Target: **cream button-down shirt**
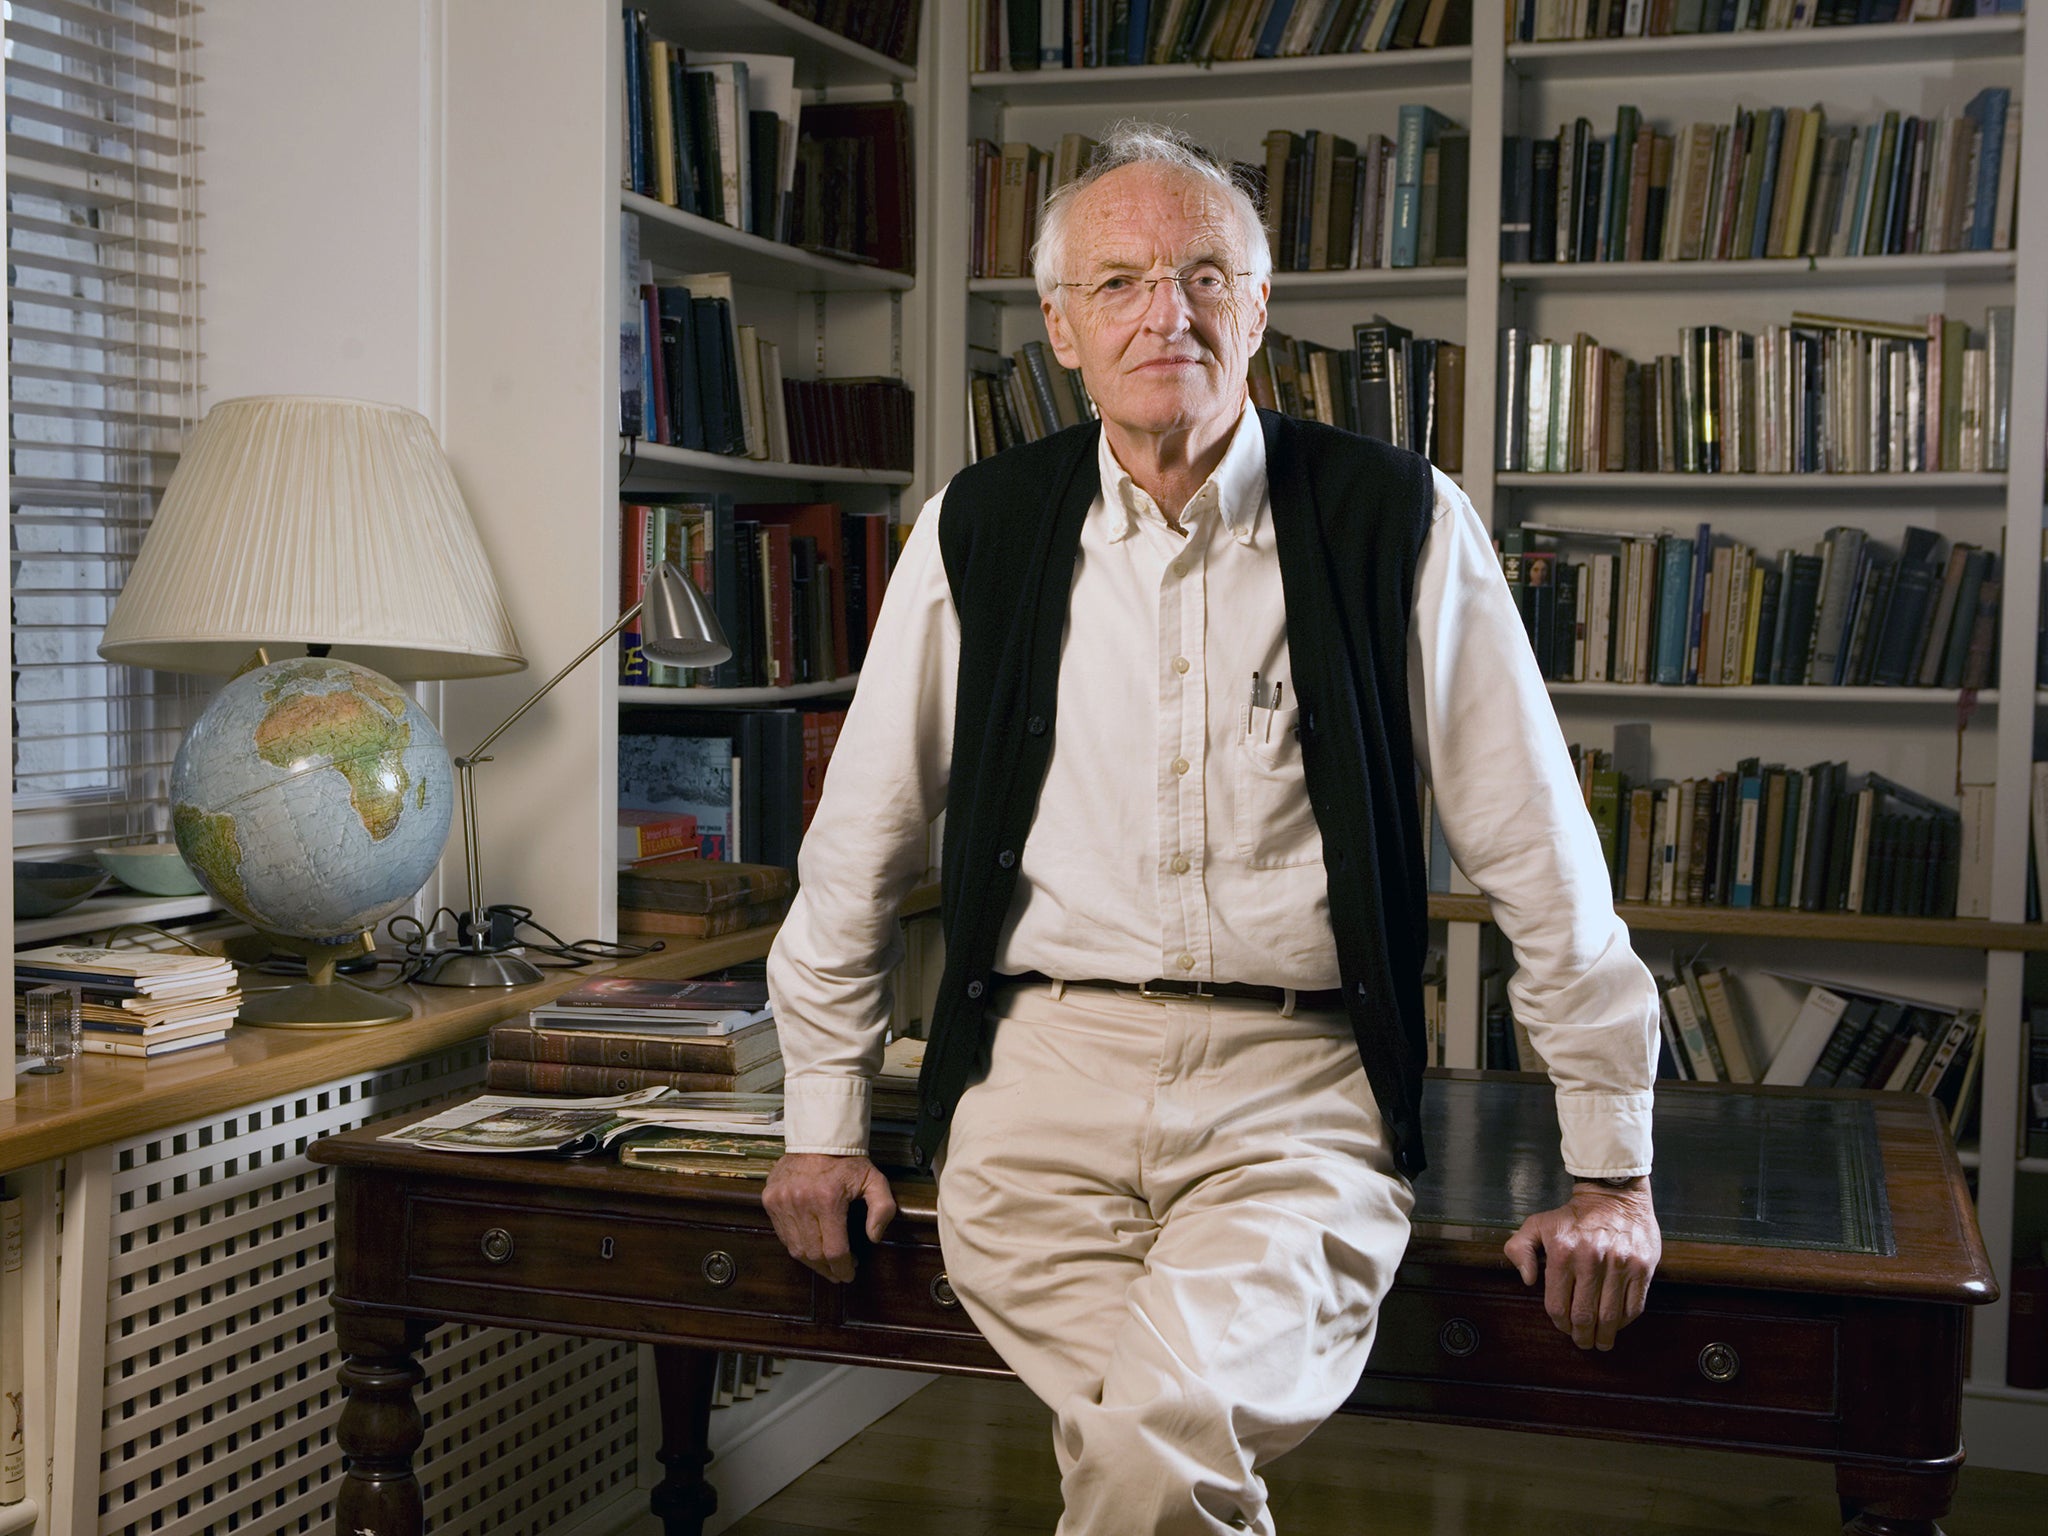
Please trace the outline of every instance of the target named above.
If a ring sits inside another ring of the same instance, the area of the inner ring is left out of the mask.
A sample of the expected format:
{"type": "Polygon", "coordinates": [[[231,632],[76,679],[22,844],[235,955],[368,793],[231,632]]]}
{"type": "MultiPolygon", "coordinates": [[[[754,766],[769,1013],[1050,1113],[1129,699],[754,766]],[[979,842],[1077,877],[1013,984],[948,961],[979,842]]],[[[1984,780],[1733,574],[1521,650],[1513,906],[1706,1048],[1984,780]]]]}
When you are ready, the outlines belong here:
{"type": "MultiPolygon", "coordinates": [[[[1172,526],[1099,439],[1100,492],[1084,520],[1062,653],[1054,747],[996,956],[997,971],[1138,982],[1160,976],[1318,989],[1340,986],[1321,839],[1304,786],[1261,424],[1247,403],[1224,458],[1172,526]]],[[[1547,694],[1484,525],[1457,485],[1439,473],[1410,618],[1409,687],[1416,753],[1458,865],[1485,893],[1520,962],[1508,995],[1555,1079],[1565,1166],[1580,1177],[1647,1173],[1659,1006],[1654,982],[1613,910],[1605,864],[1547,694]]],[[[879,1064],[887,1015],[885,977],[902,953],[895,908],[923,870],[929,821],[943,808],[948,778],[960,629],[937,539],[943,492],[926,503],[903,550],[800,862],[801,888],[772,951],[767,972],[785,1057],[788,1150],[848,1154],[866,1151],[868,1079],[879,1064]]]]}

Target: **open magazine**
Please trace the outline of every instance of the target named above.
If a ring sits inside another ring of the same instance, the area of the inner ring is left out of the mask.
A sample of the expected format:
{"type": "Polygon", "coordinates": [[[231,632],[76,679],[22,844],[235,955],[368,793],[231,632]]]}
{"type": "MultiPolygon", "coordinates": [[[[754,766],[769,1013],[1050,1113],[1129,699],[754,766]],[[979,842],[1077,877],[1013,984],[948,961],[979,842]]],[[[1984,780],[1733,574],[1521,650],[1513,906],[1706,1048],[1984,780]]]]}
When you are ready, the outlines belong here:
{"type": "Polygon", "coordinates": [[[781,1093],[686,1093],[662,1086],[608,1098],[547,1098],[486,1094],[385,1134],[380,1139],[453,1152],[585,1155],[602,1150],[637,1129],[654,1128],[778,1138],[783,1134],[781,1093]]]}

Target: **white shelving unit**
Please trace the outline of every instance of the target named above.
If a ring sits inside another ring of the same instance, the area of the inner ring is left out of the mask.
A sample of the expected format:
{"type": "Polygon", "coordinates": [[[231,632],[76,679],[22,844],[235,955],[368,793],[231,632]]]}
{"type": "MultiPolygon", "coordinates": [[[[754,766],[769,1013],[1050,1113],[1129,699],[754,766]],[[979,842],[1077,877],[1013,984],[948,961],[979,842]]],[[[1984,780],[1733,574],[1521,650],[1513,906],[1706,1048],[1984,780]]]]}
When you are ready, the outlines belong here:
{"type": "MultiPolygon", "coordinates": [[[[1464,490],[1494,528],[1528,519],[1638,530],[1706,521],[1763,551],[1809,546],[1832,524],[1855,521],[1889,542],[1909,523],[2006,550],[2012,559],[1999,636],[2004,668],[2031,669],[2038,596],[2030,572],[2042,539],[2044,426],[2048,415],[2048,51],[2020,17],[1781,33],[1507,45],[1501,0],[1477,0],[1472,47],[1353,58],[1024,73],[970,71],[966,7],[939,6],[929,39],[934,172],[942,189],[969,184],[974,137],[1052,145],[1068,130],[1097,136],[1118,117],[1148,112],[1188,129],[1226,159],[1261,162],[1268,129],[1394,134],[1400,104],[1425,101],[1469,129],[1473,140],[1466,268],[1274,275],[1271,325],[1330,346],[1349,345],[1352,323],[1380,309],[1404,326],[1466,344],[1464,490]],[[1712,322],[1752,328],[1788,319],[1795,307],[1913,319],[1936,309],[1978,325],[1992,302],[2016,305],[2010,474],[1829,475],[1497,474],[1495,336],[1515,322],[1558,340],[1584,330],[1640,359],[1672,348],[1678,326],[1712,322]],[[1502,135],[1547,135],[1582,113],[1604,133],[1620,103],[1638,105],[1661,132],[1749,108],[1822,102],[1833,120],[1867,122],[1889,106],[1919,114],[1960,107],[1985,84],[2007,85],[2025,103],[2016,248],[2009,252],[1744,262],[1501,265],[1499,239],[1502,135]]],[[[1739,755],[1802,763],[1827,756],[1948,796],[1959,778],[1995,784],[1999,829],[2024,828],[2038,714],[2014,702],[2042,699],[2021,671],[2018,691],[1983,690],[1963,724],[1956,691],[1866,688],[1654,688],[1560,684],[1550,690],[1568,738],[1603,747],[1614,722],[1649,719],[1657,773],[1679,778],[1730,766],[1739,755]]],[[[1830,943],[1801,958],[1984,1006],[1990,1031],[1981,1145],[2006,1150],[1978,1158],[1979,1213],[1999,1273],[2013,1261],[2018,1178],[2048,1171],[2019,1157],[2023,954],[1830,943]]],[[[969,280],[966,219],[937,228],[928,292],[931,380],[963,380],[970,346],[1008,354],[1043,332],[1030,280],[969,280]]],[[[1973,1317],[1972,1460],[2014,1466],[2048,1437],[2048,1395],[2004,1389],[2004,1304],[1973,1317]]],[[[1487,926],[1463,918],[1437,925],[1446,956],[1451,1065],[1478,1065],[1487,926]]],[[[933,486],[969,459],[966,412],[949,402],[928,413],[933,486]]],[[[2025,838],[2001,834],[1993,873],[1994,918],[2018,922],[2024,913],[2025,838]]],[[[1783,939],[1712,939],[1737,972],[1784,964],[1783,939]]],[[[1760,979],[1753,1005],[1769,1047],[1798,1000],[1760,979]]],[[[1643,933],[1637,947],[1663,969],[1673,934],[1643,933]]]]}
{"type": "MultiPolygon", "coordinates": [[[[640,255],[662,273],[731,272],[738,318],[779,347],[785,378],[902,375],[920,392],[918,465],[928,462],[925,309],[919,277],[819,255],[684,213],[622,188],[623,40],[619,7],[577,0],[507,28],[497,6],[462,0],[450,10],[448,161],[478,168],[448,189],[446,270],[464,274],[449,290],[446,445],[489,543],[520,552],[499,574],[534,672],[545,676],[603,631],[618,615],[620,499],[693,490],[729,493],[742,503],[834,499],[855,510],[898,513],[922,474],[732,458],[619,438],[618,431],[621,224],[631,218],[640,255]]],[[[491,899],[526,901],[562,932],[609,937],[614,931],[618,708],[623,704],[776,704],[846,692],[849,683],[766,690],[620,690],[609,651],[570,675],[510,738],[489,771],[480,828],[491,899]],[[548,806],[548,815],[514,823],[491,806],[548,806]]],[[[653,34],[690,48],[791,55],[805,101],[907,100],[915,136],[920,273],[933,271],[932,232],[947,201],[930,177],[930,109],[920,72],[835,35],[766,0],[640,0],[653,34]]],[[[447,691],[451,738],[479,737],[524,697],[527,679],[447,691]]]]}

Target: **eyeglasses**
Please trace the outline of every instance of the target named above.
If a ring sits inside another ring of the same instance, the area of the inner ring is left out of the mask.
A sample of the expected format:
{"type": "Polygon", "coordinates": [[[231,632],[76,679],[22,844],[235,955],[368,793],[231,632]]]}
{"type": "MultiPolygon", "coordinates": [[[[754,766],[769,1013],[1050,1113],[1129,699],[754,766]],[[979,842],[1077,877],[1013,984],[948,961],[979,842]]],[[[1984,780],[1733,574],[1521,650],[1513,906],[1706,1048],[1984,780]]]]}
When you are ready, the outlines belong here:
{"type": "Polygon", "coordinates": [[[1213,263],[1201,262],[1174,274],[1155,277],[1118,273],[1090,282],[1062,282],[1055,286],[1080,290],[1083,303],[1094,313],[1112,320],[1134,319],[1148,311],[1159,283],[1175,283],[1191,309],[1199,313],[1215,312],[1230,303],[1236,292],[1236,279],[1250,276],[1249,272],[1230,272],[1213,263]]]}

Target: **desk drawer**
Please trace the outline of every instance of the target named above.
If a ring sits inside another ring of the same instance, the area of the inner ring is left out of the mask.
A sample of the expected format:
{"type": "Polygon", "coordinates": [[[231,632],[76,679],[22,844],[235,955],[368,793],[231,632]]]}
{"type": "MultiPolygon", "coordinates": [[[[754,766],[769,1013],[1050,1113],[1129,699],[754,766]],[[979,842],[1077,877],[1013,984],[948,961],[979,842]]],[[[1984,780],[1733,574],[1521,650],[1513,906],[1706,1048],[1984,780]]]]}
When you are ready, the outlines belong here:
{"type": "Polygon", "coordinates": [[[1538,1297],[1398,1287],[1386,1299],[1367,1375],[1424,1379],[1443,1383],[1543,1388],[1734,1408],[1763,1408],[1829,1416],[1836,1411],[1837,1326],[1827,1320],[1761,1316],[1702,1309],[1652,1310],[1623,1331],[1611,1352],[1581,1351],[1552,1325],[1538,1297]]]}
{"type": "Polygon", "coordinates": [[[410,1202],[412,1278],[421,1281],[605,1298],[806,1320],[816,1316],[815,1276],[789,1256],[771,1232],[653,1222],[601,1211],[573,1212],[423,1197],[410,1202]]]}
{"type": "Polygon", "coordinates": [[[885,1243],[861,1254],[855,1280],[843,1291],[843,1315],[848,1325],[979,1335],[945,1278],[942,1251],[936,1246],[885,1243]]]}

